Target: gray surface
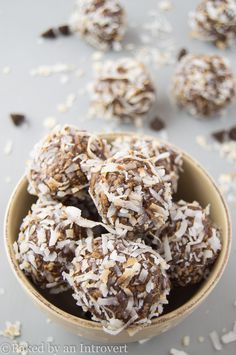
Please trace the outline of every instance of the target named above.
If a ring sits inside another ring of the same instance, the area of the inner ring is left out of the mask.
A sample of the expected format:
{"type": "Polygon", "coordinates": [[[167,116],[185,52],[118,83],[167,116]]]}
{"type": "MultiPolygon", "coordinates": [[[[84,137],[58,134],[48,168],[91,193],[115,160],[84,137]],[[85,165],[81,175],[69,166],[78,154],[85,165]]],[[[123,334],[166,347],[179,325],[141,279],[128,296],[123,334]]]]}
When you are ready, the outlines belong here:
{"type": "MultiPolygon", "coordinates": [[[[33,145],[45,131],[42,120],[47,116],[55,116],[60,123],[72,123],[92,131],[99,131],[113,127],[106,122],[98,120],[85,120],[89,101],[84,97],[79,97],[71,109],[66,113],[57,113],[57,104],[64,101],[66,96],[83,88],[90,78],[91,68],[90,57],[93,50],[76,37],[62,38],[55,41],[45,41],[42,45],[37,44],[38,34],[54,24],[65,22],[74,5],[72,0],[42,0],[38,1],[22,0],[0,0],[0,156],[1,161],[0,176],[0,212],[2,225],[7,202],[14,186],[24,171],[24,164],[33,145]],[[71,74],[69,82],[64,85],[59,82],[60,75],[55,75],[48,78],[34,77],[29,76],[29,70],[43,64],[54,64],[60,62],[74,65],[85,70],[86,74],[81,80],[71,74]],[[25,112],[29,118],[30,125],[17,128],[13,126],[8,117],[11,111],[25,112]],[[9,156],[4,156],[3,151],[7,139],[13,140],[13,153],[9,156]],[[11,66],[10,75],[3,75],[1,71],[4,66],[11,66]],[[5,182],[6,177],[12,178],[10,184],[5,182]]],[[[181,337],[188,334],[191,338],[191,345],[186,351],[193,355],[204,354],[215,354],[207,334],[215,328],[221,335],[223,328],[230,330],[236,318],[236,308],[232,305],[236,299],[235,268],[236,264],[235,257],[236,245],[234,240],[230,261],[220,282],[204,304],[192,315],[176,328],[142,345],[132,344],[128,346],[128,354],[147,354],[166,355],[171,347],[181,348],[181,337]],[[196,338],[201,335],[207,338],[203,344],[199,344],[196,338]]],[[[174,67],[164,67],[163,69],[152,71],[158,91],[158,111],[160,116],[165,118],[167,122],[169,140],[185,149],[202,163],[216,179],[223,172],[232,171],[234,167],[218,157],[217,152],[206,152],[195,143],[196,134],[206,134],[214,129],[232,125],[235,121],[235,105],[231,106],[225,118],[212,120],[204,122],[191,118],[183,113],[179,113],[169,103],[167,94],[169,80],[174,67]]],[[[18,284],[9,267],[5,254],[2,237],[0,241],[0,288],[5,288],[5,294],[0,296],[0,329],[3,329],[5,320],[15,321],[19,319],[22,323],[22,339],[32,344],[38,344],[49,336],[53,336],[55,343],[62,346],[58,354],[63,354],[62,345],[86,343],[84,339],[69,334],[56,324],[47,324],[45,315],[34,306],[18,284]]],[[[179,48],[186,47],[197,52],[219,51],[209,45],[190,40],[186,14],[196,5],[197,1],[175,0],[173,10],[167,14],[173,25],[175,38],[179,48]]],[[[147,18],[147,11],[155,7],[156,0],[141,1],[129,0],[126,5],[130,21],[140,24],[147,18]]],[[[224,347],[223,354],[230,355],[235,354],[236,342],[224,347]]],[[[139,32],[133,31],[128,36],[127,42],[135,41],[139,32]]],[[[235,51],[229,50],[224,53],[231,61],[235,60],[235,51]]],[[[233,220],[236,216],[236,212],[232,209],[233,220]]],[[[115,57],[122,54],[114,53],[115,57]]],[[[0,337],[0,343],[5,341],[0,337]]]]}

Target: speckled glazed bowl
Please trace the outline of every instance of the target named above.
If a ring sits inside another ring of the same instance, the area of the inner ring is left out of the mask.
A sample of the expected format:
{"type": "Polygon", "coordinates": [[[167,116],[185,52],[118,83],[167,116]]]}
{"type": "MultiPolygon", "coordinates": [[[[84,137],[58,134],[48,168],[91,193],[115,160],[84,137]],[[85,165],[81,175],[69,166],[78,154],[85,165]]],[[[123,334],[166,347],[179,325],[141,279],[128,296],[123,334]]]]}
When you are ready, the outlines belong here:
{"type": "MultiPolygon", "coordinates": [[[[67,330],[75,333],[80,336],[96,341],[107,343],[125,343],[137,341],[156,336],[170,329],[178,324],[196,309],[207,297],[219,281],[227,263],[231,244],[231,222],[226,204],[219,190],[213,180],[199,164],[183,151],[184,167],[184,171],[181,175],[179,183],[178,197],[190,201],[197,200],[205,207],[209,202],[211,206],[211,219],[221,228],[222,234],[222,250],[207,279],[197,286],[192,286],[179,290],[174,290],[170,296],[171,300],[170,305],[165,308],[165,312],[158,318],[152,320],[152,323],[145,327],[135,326],[131,327],[129,331],[125,330],[115,336],[105,333],[99,324],[86,318],[86,316],[78,311],[79,307],[75,307],[75,302],[71,296],[71,293],[66,293],[55,296],[50,295],[42,291],[35,286],[31,282],[20,269],[13,250],[13,243],[17,239],[19,228],[23,218],[27,213],[35,199],[27,191],[27,182],[26,177],[22,178],[17,185],[10,199],[7,210],[5,220],[5,244],[9,262],[18,280],[33,301],[54,321],[63,325],[67,330]]],[[[111,140],[121,134],[102,134],[101,137],[111,140]]]]}

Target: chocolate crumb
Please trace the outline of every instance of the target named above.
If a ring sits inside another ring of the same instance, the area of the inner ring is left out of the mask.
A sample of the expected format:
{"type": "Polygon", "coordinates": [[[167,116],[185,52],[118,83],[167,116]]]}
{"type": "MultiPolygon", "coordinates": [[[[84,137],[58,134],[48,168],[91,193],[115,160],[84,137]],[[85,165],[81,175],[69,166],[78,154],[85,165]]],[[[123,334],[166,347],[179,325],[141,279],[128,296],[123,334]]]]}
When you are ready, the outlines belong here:
{"type": "Polygon", "coordinates": [[[214,132],[212,133],[212,137],[217,141],[220,143],[222,143],[226,141],[228,134],[229,133],[225,130],[219,130],[221,131],[214,132]]]}
{"type": "Polygon", "coordinates": [[[62,25],[58,27],[58,31],[61,32],[59,33],[65,36],[71,35],[71,31],[69,26],[67,25],[62,25]]]}
{"type": "Polygon", "coordinates": [[[229,131],[229,138],[232,140],[236,141],[236,126],[232,127],[229,131]]]}
{"type": "Polygon", "coordinates": [[[25,121],[26,120],[25,115],[16,113],[12,113],[11,112],[10,117],[15,126],[19,126],[23,124],[25,121]]]}
{"type": "Polygon", "coordinates": [[[177,58],[178,62],[179,61],[185,56],[188,54],[188,50],[184,48],[182,48],[179,52],[177,58]]]}
{"type": "Polygon", "coordinates": [[[159,131],[165,128],[165,124],[160,118],[156,117],[151,121],[150,125],[151,129],[156,130],[154,131],[159,131]]]}
{"type": "Polygon", "coordinates": [[[41,37],[51,39],[53,39],[57,37],[54,29],[52,28],[49,29],[41,34],[41,37]]]}

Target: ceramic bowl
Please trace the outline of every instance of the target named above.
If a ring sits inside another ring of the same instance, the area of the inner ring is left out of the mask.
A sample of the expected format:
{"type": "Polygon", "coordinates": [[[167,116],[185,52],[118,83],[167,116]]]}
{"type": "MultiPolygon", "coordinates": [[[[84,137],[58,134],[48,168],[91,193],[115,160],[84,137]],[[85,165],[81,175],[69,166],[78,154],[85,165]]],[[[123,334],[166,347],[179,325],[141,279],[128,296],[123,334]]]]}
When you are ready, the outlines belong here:
{"type": "MultiPolygon", "coordinates": [[[[220,227],[222,234],[222,250],[207,279],[200,284],[182,289],[177,289],[172,292],[170,296],[171,300],[170,305],[166,307],[165,312],[159,318],[153,319],[151,324],[144,327],[134,326],[126,330],[115,336],[105,333],[99,324],[86,318],[79,310],[71,296],[70,292],[54,296],[42,291],[34,285],[31,282],[20,269],[13,250],[13,244],[17,239],[19,228],[23,218],[27,213],[35,199],[27,191],[27,182],[26,177],[22,178],[17,185],[11,197],[7,208],[5,220],[5,244],[9,262],[17,279],[32,300],[54,321],[61,324],[69,331],[81,336],[97,342],[110,343],[128,343],[156,336],[172,328],[181,322],[195,310],[208,296],[219,281],[226,266],[229,255],[231,242],[231,224],[228,210],[225,201],[215,183],[209,175],[197,162],[183,151],[184,171],[180,177],[178,192],[178,198],[182,198],[190,202],[196,200],[200,202],[202,206],[211,205],[211,219],[220,227]]],[[[111,140],[121,134],[102,134],[101,137],[111,140]]]]}

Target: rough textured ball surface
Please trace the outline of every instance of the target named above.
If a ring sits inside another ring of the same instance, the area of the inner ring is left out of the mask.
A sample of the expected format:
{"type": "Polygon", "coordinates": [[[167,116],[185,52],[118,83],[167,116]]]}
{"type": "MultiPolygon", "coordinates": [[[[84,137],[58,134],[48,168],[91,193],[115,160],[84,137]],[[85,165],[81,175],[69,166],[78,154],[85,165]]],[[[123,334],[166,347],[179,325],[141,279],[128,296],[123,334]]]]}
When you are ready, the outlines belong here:
{"type": "Polygon", "coordinates": [[[174,193],[177,191],[180,172],[182,171],[183,160],[182,155],[178,150],[165,143],[155,140],[147,138],[134,138],[131,136],[125,136],[123,137],[119,137],[111,142],[110,154],[114,155],[120,152],[128,152],[132,150],[137,152],[150,159],[155,166],[160,168],[164,168],[165,172],[163,179],[164,182],[171,182],[171,187],[174,193]]]}
{"type": "Polygon", "coordinates": [[[123,39],[126,28],[126,17],[125,12],[119,1],[115,0],[78,0],[75,9],[70,19],[70,23],[72,31],[77,32],[91,45],[102,50],[106,50],[113,47],[123,39]]]}
{"type": "Polygon", "coordinates": [[[76,241],[83,237],[87,236],[86,229],[80,225],[79,210],[73,207],[66,207],[61,204],[53,201],[43,202],[39,200],[33,205],[31,210],[24,219],[20,228],[18,239],[14,246],[15,251],[21,270],[23,270],[27,276],[31,277],[34,283],[44,289],[46,288],[55,293],[61,292],[67,289],[68,285],[63,281],[62,272],[69,269],[68,268],[75,255],[76,241]],[[74,218],[71,209],[75,209],[78,218],[74,218]]]}
{"type": "Polygon", "coordinates": [[[160,238],[163,242],[164,258],[170,266],[169,275],[175,285],[184,286],[197,283],[204,279],[209,274],[209,268],[215,261],[221,249],[221,240],[219,230],[214,226],[209,217],[209,207],[203,209],[198,202],[189,203],[182,200],[172,206],[170,213],[170,219],[169,223],[162,233],[160,238]]]}
{"type": "Polygon", "coordinates": [[[106,234],[96,239],[89,238],[79,241],[76,251],[76,256],[73,261],[70,273],[65,275],[65,277],[74,290],[74,297],[78,305],[82,306],[83,310],[91,312],[93,320],[101,322],[106,332],[113,334],[117,334],[123,329],[133,324],[139,324],[144,325],[149,323],[152,318],[160,315],[163,310],[163,305],[167,303],[167,295],[169,294],[170,288],[168,277],[166,273],[167,265],[160,255],[140,242],[131,242],[115,235],[106,234]]]}
{"type": "Polygon", "coordinates": [[[108,61],[96,68],[96,76],[95,81],[92,87],[92,96],[91,113],[108,119],[117,118],[123,121],[130,121],[140,125],[152,106],[156,99],[154,86],[145,66],[140,62],[130,58],[123,58],[116,61],[108,61]]]}
{"type": "Polygon", "coordinates": [[[203,0],[198,6],[195,11],[190,14],[190,25],[193,31],[193,36],[197,38],[215,43],[218,47],[223,48],[230,45],[235,41],[236,37],[236,4],[235,0],[203,0]]]}
{"type": "Polygon", "coordinates": [[[235,97],[236,89],[235,78],[229,65],[225,58],[215,55],[194,55],[188,54],[182,58],[178,64],[173,80],[173,96],[179,106],[184,108],[191,114],[198,116],[203,116],[207,117],[219,113],[226,108],[228,104],[232,102],[235,97]]]}
{"type": "Polygon", "coordinates": [[[131,154],[129,155],[115,156],[109,159],[93,170],[89,190],[100,215],[101,215],[104,223],[114,227],[117,234],[132,231],[145,231],[151,228],[159,229],[164,225],[168,217],[170,208],[172,201],[170,184],[163,182],[164,169],[158,168],[153,165],[151,161],[142,155],[131,154]]]}
{"type": "Polygon", "coordinates": [[[40,196],[47,196],[58,199],[61,199],[69,195],[75,195],[88,184],[88,179],[91,167],[97,164],[101,159],[105,159],[105,142],[94,135],[79,130],[72,126],[64,126],[63,128],[58,127],[36,145],[32,155],[32,160],[28,163],[27,174],[29,185],[29,193],[40,196]]]}

